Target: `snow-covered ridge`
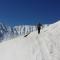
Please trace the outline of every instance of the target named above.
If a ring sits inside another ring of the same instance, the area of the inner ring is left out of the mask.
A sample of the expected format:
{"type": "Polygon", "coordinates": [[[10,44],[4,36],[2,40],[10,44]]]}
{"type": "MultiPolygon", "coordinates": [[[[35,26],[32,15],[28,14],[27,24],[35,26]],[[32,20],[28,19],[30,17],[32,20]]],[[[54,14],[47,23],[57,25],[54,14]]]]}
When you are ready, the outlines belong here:
{"type": "Polygon", "coordinates": [[[46,26],[42,29],[40,34],[37,33],[37,31],[35,31],[29,34],[27,37],[19,36],[13,39],[6,41],[5,41],[1,43],[0,44],[0,60],[60,60],[60,21],[57,22],[48,26],[44,25],[46,26]]]}
{"type": "MultiPolygon", "coordinates": [[[[28,25],[21,25],[12,27],[4,25],[5,24],[0,23],[0,41],[4,39],[12,38],[15,37],[19,35],[23,35],[23,36],[31,32],[36,31],[37,27],[36,29],[36,26],[28,25]]],[[[58,27],[56,26],[60,25],[60,21],[57,22],[53,24],[47,25],[48,24],[44,25],[43,26],[43,30],[47,31],[49,28],[50,30],[55,28],[54,27],[58,27]],[[53,26],[53,28],[51,27],[53,26]]]]}
{"type": "Polygon", "coordinates": [[[4,25],[5,24],[0,23],[0,40],[7,39],[7,38],[11,38],[15,37],[19,35],[25,35],[31,32],[36,30],[36,26],[28,25],[24,25],[16,26],[12,27],[4,25]]]}
{"type": "Polygon", "coordinates": [[[19,26],[15,26],[14,29],[16,29],[18,34],[20,35],[24,35],[31,32],[36,30],[36,26],[28,25],[21,25],[19,26]]]}

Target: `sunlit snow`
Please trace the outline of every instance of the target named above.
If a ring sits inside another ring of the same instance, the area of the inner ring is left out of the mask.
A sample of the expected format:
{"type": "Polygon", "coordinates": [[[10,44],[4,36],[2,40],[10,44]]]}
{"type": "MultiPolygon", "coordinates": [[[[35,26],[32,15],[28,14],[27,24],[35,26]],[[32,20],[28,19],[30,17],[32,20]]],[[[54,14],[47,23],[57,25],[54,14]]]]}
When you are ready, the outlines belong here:
{"type": "Polygon", "coordinates": [[[13,39],[6,41],[5,41],[1,43],[0,44],[0,60],[60,60],[60,21],[59,21],[55,23],[43,28],[41,31],[42,32],[38,35],[37,31],[31,32],[27,37],[19,36],[13,39]]]}

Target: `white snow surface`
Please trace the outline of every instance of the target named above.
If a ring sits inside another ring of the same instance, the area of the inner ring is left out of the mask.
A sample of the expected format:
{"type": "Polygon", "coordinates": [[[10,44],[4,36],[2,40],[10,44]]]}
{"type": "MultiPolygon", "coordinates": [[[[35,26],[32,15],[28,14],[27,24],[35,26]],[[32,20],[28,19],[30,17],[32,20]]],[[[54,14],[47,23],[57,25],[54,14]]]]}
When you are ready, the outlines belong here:
{"type": "Polygon", "coordinates": [[[6,41],[5,41],[1,43],[0,44],[0,60],[60,60],[60,21],[57,22],[46,27],[42,29],[40,34],[38,35],[37,31],[35,31],[29,34],[27,37],[19,36],[13,39],[6,41]]]}

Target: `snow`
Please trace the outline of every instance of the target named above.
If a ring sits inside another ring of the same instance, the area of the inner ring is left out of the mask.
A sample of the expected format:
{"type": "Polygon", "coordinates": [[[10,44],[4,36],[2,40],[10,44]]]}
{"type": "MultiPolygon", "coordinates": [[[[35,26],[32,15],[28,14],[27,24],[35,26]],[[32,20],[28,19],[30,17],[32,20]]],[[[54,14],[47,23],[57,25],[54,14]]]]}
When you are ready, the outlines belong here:
{"type": "Polygon", "coordinates": [[[31,32],[36,31],[36,25],[21,25],[12,27],[8,26],[4,25],[6,24],[0,23],[0,41],[1,43],[4,39],[8,40],[16,37],[19,35],[24,35],[31,32]]]}
{"type": "Polygon", "coordinates": [[[30,32],[36,31],[36,26],[32,25],[34,26],[30,25],[18,25],[20,26],[16,26],[12,27],[15,28],[18,33],[18,35],[24,35],[30,32]]]}
{"type": "Polygon", "coordinates": [[[6,41],[5,41],[1,43],[0,44],[0,60],[60,60],[60,21],[59,21],[55,23],[45,27],[42,29],[40,34],[37,33],[37,31],[35,31],[29,34],[27,37],[19,36],[13,39],[6,41]]]}

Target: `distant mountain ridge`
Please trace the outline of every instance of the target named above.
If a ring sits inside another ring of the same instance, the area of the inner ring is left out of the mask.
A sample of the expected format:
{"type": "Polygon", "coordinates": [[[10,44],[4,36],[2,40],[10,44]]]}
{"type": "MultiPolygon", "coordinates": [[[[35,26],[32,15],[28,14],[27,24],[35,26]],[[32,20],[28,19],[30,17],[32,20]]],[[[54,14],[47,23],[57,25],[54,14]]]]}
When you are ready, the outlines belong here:
{"type": "Polygon", "coordinates": [[[0,23],[0,41],[4,39],[12,38],[17,36],[20,35],[25,35],[35,30],[36,30],[36,26],[28,25],[21,25],[12,27],[8,26],[4,25],[6,24],[0,23]]]}
{"type": "MultiPolygon", "coordinates": [[[[0,41],[4,40],[8,40],[8,39],[16,37],[20,35],[26,36],[25,35],[29,34],[29,33],[37,30],[37,26],[35,25],[21,25],[12,27],[8,26],[4,25],[6,24],[0,23],[0,41]]],[[[48,28],[52,25],[59,24],[60,22],[59,20],[58,22],[48,25],[49,24],[43,25],[44,29],[43,30],[47,29],[48,28]]]]}

